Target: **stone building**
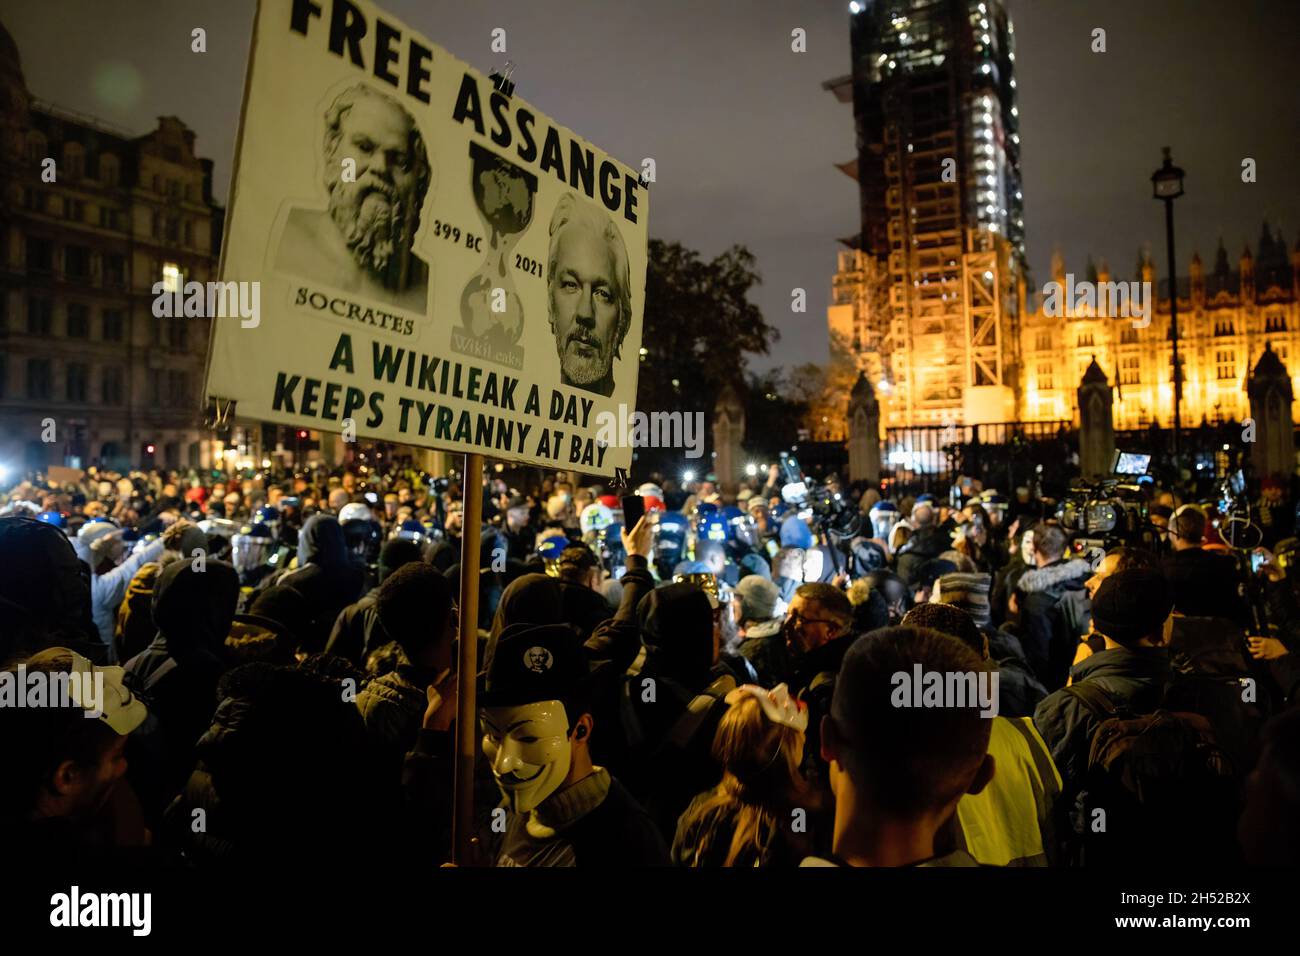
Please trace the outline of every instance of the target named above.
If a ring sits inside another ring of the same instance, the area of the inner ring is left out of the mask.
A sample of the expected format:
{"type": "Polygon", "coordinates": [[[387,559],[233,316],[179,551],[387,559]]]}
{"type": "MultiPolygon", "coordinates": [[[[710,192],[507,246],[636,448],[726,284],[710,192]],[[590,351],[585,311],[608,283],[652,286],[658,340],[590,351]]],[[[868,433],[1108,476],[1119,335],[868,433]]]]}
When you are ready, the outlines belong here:
{"type": "MultiPolygon", "coordinates": [[[[1077,389],[1094,360],[1115,387],[1115,428],[1121,430],[1172,425],[1174,397],[1169,279],[1157,277],[1150,255],[1140,253],[1132,277],[1112,276],[1105,263],[1069,274],[1059,256],[1053,258],[1051,282],[1077,294],[1063,297],[1060,313],[1045,302],[1042,288],[1022,305],[1018,352],[1023,360],[1010,380],[1015,392],[1014,421],[1079,421],[1077,389]],[[1149,317],[1118,313],[1109,295],[1104,303],[1082,302],[1085,283],[1102,290],[1122,280],[1125,285],[1146,283],[1153,301],[1149,317]]],[[[1254,253],[1248,245],[1233,265],[1221,243],[1208,271],[1197,253],[1191,257],[1188,275],[1178,278],[1179,359],[1183,369],[1182,421],[1187,427],[1248,417],[1247,377],[1269,345],[1300,393],[1300,241],[1292,248],[1265,223],[1254,253]]],[[[857,303],[872,294],[858,252],[843,252],[827,325],[855,349],[859,367],[873,378],[886,427],[909,427],[933,422],[913,413],[891,393],[891,377],[880,370],[924,360],[902,345],[883,357],[853,332],[857,303]]],[[[958,410],[949,421],[964,425],[958,410]]]]}
{"type": "MultiPolygon", "coordinates": [[[[1248,246],[1232,267],[1221,243],[1208,273],[1198,255],[1192,255],[1188,275],[1178,279],[1179,358],[1183,369],[1182,422],[1187,426],[1242,419],[1250,414],[1245,380],[1269,343],[1300,392],[1300,243],[1289,254],[1285,241],[1265,224],[1254,256],[1248,246]]],[[[1149,255],[1140,254],[1131,281],[1148,282],[1156,301],[1147,327],[1127,316],[1099,317],[1096,307],[1068,308],[1063,318],[1048,314],[1041,303],[1027,313],[1021,332],[1021,352],[1024,357],[1022,415],[1025,420],[1077,419],[1076,389],[1093,358],[1116,386],[1115,428],[1122,429],[1172,425],[1174,388],[1168,278],[1157,279],[1149,255]]],[[[1115,281],[1104,263],[1094,269],[1090,261],[1079,279],[1100,284],[1115,281]]],[[[1053,262],[1053,281],[1065,282],[1065,267],[1057,256],[1053,262]]]]}
{"type": "Polygon", "coordinates": [[[195,134],[177,117],[161,117],[155,130],[140,137],[36,99],[26,87],[16,43],[0,25],[0,464],[22,470],[53,464],[127,466],[201,467],[211,464],[216,450],[202,427],[201,389],[209,333],[208,318],[159,319],[153,315],[153,285],[214,280],[224,211],[212,196],[212,162],[195,155],[195,134]]]}

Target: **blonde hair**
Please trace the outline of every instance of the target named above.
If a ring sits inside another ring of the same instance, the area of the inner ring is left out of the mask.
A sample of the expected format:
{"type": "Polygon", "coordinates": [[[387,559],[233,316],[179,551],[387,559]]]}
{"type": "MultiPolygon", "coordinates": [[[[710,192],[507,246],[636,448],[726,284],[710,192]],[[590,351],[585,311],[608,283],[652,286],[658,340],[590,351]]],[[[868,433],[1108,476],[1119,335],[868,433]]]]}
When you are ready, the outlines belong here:
{"type": "MultiPolygon", "coordinates": [[[[735,866],[739,858],[761,858],[771,834],[789,825],[788,808],[794,805],[809,807],[814,800],[800,773],[799,760],[804,733],[769,720],[756,697],[746,694],[729,708],[721,719],[713,741],[712,755],[723,766],[723,779],[713,793],[690,811],[690,818],[682,821],[687,828],[707,816],[728,815],[734,822],[723,866],[735,866]]],[[[703,855],[704,847],[698,847],[697,857],[703,855]]]]}
{"type": "Polygon", "coordinates": [[[858,578],[853,581],[848,588],[847,595],[851,604],[855,607],[864,603],[869,600],[873,585],[872,581],[868,578],[858,578]]]}

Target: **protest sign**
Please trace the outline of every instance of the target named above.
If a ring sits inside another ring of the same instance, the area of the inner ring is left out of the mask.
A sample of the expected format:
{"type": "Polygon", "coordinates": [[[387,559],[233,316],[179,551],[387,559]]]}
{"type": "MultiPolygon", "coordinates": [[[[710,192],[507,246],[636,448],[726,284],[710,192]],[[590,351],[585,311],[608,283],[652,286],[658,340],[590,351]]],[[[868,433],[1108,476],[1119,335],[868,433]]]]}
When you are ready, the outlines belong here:
{"type": "Polygon", "coordinates": [[[497,91],[491,80],[365,0],[261,0],[256,18],[221,270],[224,290],[258,282],[258,315],[214,320],[205,394],[237,403],[240,417],[552,467],[604,474],[630,466],[631,447],[607,447],[597,423],[634,406],[645,294],[648,194],[637,173],[521,100],[497,91]]]}

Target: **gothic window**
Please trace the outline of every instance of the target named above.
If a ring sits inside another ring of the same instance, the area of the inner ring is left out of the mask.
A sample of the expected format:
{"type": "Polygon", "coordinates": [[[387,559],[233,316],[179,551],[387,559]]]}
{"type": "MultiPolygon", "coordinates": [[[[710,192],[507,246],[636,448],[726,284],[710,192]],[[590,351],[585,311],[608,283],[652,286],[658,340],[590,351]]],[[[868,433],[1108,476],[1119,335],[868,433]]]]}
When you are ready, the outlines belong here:
{"type": "Polygon", "coordinates": [[[1227,350],[1216,351],[1216,371],[1218,380],[1230,380],[1236,378],[1235,356],[1234,352],[1227,350]]]}
{"type": "Polygon", "coordinates": [[[1141,360],[1140,356],[1132,356],[1121,359],[1120,378],[1120,385],[1136,385],[1140,384],[1141,374],[1141,360]]]}

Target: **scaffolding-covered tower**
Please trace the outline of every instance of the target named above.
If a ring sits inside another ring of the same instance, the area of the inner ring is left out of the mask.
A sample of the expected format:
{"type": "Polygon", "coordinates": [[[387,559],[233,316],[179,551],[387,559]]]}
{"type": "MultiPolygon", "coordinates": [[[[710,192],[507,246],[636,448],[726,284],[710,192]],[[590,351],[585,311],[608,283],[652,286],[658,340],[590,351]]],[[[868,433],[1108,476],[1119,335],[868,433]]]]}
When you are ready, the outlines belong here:
{"type": "Polygon", "coordinates": [[[858,159],[839,166],[859,184],[861,232],[844,243],[857,254],[841,254],[829,321],[832,328],[851,329],[860,364],[877,387],[887,425],[968,424],[1014,420],[1019,414],[1019,317],[1023,306],[1024,244],[1012,25],[997,0],[864,0],[851,6],[852,73],[823,84],[842,101],[854,104],[858,159]]]}

